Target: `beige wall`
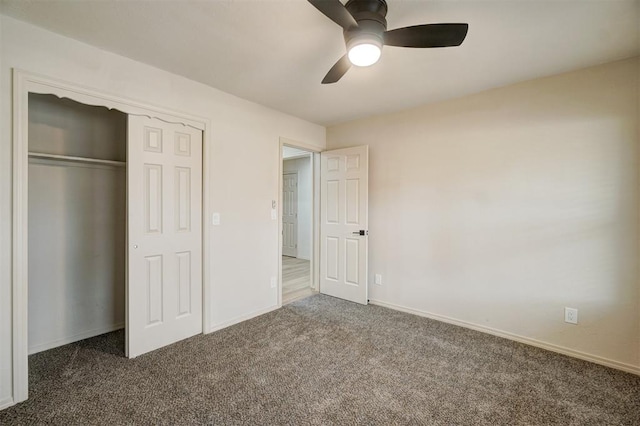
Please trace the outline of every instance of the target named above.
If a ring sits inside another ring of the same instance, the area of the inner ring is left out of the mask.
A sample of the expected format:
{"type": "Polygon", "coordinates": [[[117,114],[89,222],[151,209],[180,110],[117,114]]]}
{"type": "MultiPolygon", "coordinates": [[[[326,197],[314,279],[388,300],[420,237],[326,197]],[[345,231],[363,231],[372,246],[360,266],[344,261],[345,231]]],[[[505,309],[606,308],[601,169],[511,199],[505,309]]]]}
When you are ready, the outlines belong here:
{"type": "Polygon", "coordinates": [[[370,145],[370,299],[499,332],[640,373],[639,256],[639,97],[638,90],[639,64],[636,58],[493,90],[476,95],[393,114],[338,125],[327,130],[327,144],[330,149],[363,144],[370,145]],[[579,326],[563,323],[564,306],[579,308],[579,326]],[[383,286],[373,285],[373,273],[383,274],[383,286]]]}
{"type": "Polygon", "coordinates": [[[0,15],[0,268],[0,407],[11,403],[11,191],[12,187],[11,160],[11,69],[16,68],[156,106],[210,119],[212,129],[210,137],[210,158],[205,160],[210,171],[210,211],[221,213],[221,225],[213,227],[210,234],[204,236],[211,244],[210,258],[204,260],[210,267],[210,296],[212,315],[207,322],[211,328],[223,327],[241,319],[278,306],[277,290],[270,287],[270,278],[278,275],[278,221],[271,219],[271,202],[278,199],[280,136],[322,149],[325,143],[325,128],[236,97],[182,77],[0,15]],[[239,268],[250,259],[251,268],[239,268]]]}

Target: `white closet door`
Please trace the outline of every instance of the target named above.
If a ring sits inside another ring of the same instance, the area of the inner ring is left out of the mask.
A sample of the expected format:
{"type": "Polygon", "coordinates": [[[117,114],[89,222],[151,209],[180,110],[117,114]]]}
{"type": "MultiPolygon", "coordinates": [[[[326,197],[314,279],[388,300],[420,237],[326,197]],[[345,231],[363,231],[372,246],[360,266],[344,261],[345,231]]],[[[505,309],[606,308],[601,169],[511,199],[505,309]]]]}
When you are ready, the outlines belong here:
{"type": "Polygon", "coordinates": [[[367,305],[368,301],[368,265],[368,145],[321,152],[321,216],[320,289],[321,293],[367,305]]]}
{"type": "Polygon", "coordinates": [[[202,332],[202,241],[201,222],[202,200],[202,131],[141,116],[128,116],[128,172],[127,176],[128,226],[127,340],[127,356],[132,358],[202,332]]]}

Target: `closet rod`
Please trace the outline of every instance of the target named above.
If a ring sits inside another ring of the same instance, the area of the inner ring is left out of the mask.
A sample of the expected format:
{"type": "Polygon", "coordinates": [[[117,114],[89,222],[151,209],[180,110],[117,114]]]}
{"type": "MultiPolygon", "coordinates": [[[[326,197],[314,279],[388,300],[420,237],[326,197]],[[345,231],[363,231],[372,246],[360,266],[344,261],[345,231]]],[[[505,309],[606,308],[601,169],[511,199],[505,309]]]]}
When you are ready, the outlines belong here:
{"type": "Polygon", "coordinates": [[[126,167],[126,162],[109,160],[96,159],[84,157],[80,157],[63,155],[59,155],[43,153],[33,152],[29,152],[28,155],[31,158],[36,158],[56,160],[62,160],[76,162],[88,163],[101,164],[122,167],[126,167]]]}

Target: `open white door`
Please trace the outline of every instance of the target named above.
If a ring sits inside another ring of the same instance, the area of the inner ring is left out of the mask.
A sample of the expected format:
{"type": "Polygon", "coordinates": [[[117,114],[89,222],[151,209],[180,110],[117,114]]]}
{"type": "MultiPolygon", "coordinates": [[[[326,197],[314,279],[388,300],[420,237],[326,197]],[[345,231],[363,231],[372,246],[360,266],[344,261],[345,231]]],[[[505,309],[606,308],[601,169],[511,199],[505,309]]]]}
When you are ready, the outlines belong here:
{"type": "Polygon", "coordinates": [[[282,215],[283,227],[283,243],[282,254],[288,256],[297,257],[297,221],[298,199],[297,195],[298,191],[298,177],[297,173],[285,173],[283,176],[283,211],[282,215]]]}
{"type": "Polygon", "coordinates": [[[320,292],[332,296],[363,304],[368,304],[368,269],[367,265],[368,257],[368,145],[321,152],[321,215],[320,280],[320,292]]]}
{"type": "Polygon", "coordinates": [[[127,183],[128,223],[128,256],[126,342],[127,357],[132,358],[202,332],[202,236],[201,232],[202,190],[202,131],[178,124],[172,124],[142,116],[129,116],[128,126],[127,183]]]}

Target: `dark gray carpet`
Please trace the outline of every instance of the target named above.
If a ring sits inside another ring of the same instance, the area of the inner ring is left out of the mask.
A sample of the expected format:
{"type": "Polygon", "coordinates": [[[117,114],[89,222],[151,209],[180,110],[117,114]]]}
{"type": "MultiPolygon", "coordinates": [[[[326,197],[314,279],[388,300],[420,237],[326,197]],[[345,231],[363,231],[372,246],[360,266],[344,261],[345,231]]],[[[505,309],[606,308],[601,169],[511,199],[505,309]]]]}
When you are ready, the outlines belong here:
{"type": "Polygon", "coordinates": [[[112,333],[31,356],[30,361],[31,399],[0,413],[0,424],[214,424],[303,425],[307,424],[420,425],[636,425],[640,424],[640,381],[639,377],[470,330],[374,306],[366,307],[319,295],[299,301],[271,313],[206,336],[198,336],[132,360],[122,357],[123,332],[112,333]]]}

